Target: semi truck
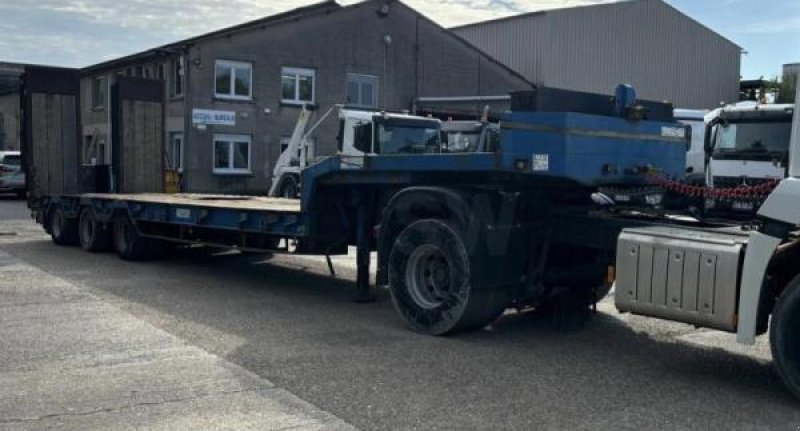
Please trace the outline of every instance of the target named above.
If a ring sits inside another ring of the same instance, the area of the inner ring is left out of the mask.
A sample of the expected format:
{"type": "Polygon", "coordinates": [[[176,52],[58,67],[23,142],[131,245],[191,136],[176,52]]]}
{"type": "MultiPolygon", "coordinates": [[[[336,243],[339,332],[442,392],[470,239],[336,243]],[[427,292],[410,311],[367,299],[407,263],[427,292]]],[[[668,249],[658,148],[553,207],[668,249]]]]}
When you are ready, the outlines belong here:
{"type": "MultiPolygon", "coordinates": [[[[513,94],[512,110],[502,117],[497,148],[480,152],[429,152],[419,140],[415,151],[387,154],[376,152],[326,157],[302,170],[300,198],[147,193],[35,193],[28,199],[34,215],[57,245],[79,245],[89,253],[114,249],[121,259],[145,260],[176,244],[201,244],[250,251],[286,252],[284,238],[297,244],[294,252],[327,256],[346,252],[348,246],[356,246],[355,301],[371,301],[370,251],[377,252],[376,286],[387,286],[398,315],[410,329],[424,334],[443,335],[478,329],[491,323],[510,307],[569,311],[590,309],[616,285],[615,300],[618,310],[737,333],[737,341],[748,343],[771,326],[771,343],[776,366],[788,388],[800,397],[800,285],[796,229],[800,212],[800,157],[794,159],[793,174],[774,191],[760,211],[760,221],[748,231],[734,224],[716,224],[646,211],[647,199],[637,208],[620,204],[600,190],[605,188],[659,191],[658,183],[683,179],[690,136],[688,128],[674,120],[669,104],[638,100],[632,87],[620,86],[613,96],[545,89],[513,94]]],[[[375,127],[364,127],[364,142],[381,146],[388,137],[375,127]]],[[[37,144],[25,143],[26,163],[36,163],[37,144]]],[[[792,152],[800,152],[797,129],[792,152]]]]}

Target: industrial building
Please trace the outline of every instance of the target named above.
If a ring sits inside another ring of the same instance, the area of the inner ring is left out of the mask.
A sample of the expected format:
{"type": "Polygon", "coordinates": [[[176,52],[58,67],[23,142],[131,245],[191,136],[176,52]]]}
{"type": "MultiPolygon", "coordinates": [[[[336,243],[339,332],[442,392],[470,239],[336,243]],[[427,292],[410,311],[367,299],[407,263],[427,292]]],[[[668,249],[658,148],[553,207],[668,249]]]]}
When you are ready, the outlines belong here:
{"type": "Polygon", "coordinates": [[[718,34],[661,0],[630,0],[611,3],[550,10],[530,13],[457,27],[451,30],[538,85],[577,90],[604,93],[620,82],[632,83],[641,98],[671,101],[676,107],[701,109],[716,107],[722,102],[737,102],[739,94],[741,47],[718,34]]]}
{"type": "MultiPolygon", "coordinates": [[[[531,82],[462,39],[398,1],[372,0],[344,7],[330,0],[81,69],[80,111],[83,164],[113,164],[112,90],[119,76],[163,81],[165,165],[181,172],[181,190],[193,192],[266,193],[270,184],[273,165],[288,141],[303,104],[313,105],[319,116],[336,103],[363,108],[412,109],[418,97],[474,97],[474,101],[460,104],[480,116],[482,95],[506,95],[511,91],[533,88],[531,82]]],[[[335,154],[338,122],[327,120],[313,135],[317,155],[335,154]]]]}

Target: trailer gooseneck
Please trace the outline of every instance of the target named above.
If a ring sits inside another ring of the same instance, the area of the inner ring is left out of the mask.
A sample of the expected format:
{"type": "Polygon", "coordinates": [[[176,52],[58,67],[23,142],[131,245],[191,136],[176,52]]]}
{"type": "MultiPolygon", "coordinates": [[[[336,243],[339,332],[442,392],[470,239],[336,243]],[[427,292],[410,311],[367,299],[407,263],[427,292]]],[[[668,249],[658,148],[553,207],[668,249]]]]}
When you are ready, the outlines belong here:
{"type": "MultiPolygon", "coordinates": [[[[780,289],[762,288],[765,275],[750,263],[761,263],[766,274],[793,275],[786,264],[777,272],[767,270],[769,247],[790,243],[789,223],[764,223],[764,231],[747,236],[735,227],[715,228],[661,216],[658,209],[660,189],[648,180],[654,175],[671,180],[683,177],[688,139],[687,128],[673,121],[671,105],[637,101],[632,88],[621,86],[614,97],[545,89],[512,96],[512,111],[503,118],[499,142],[492,152],[452,153],[431,150],[430,142],[405,142],[406,153],[331,156],[302,169],[301,199],[180,194],[43,194],[33,201],[34,213],[57,244],[79,244],[88,251],[100,251],[112,246],[123,259],[145,259],[172,243],[219,245],[247,250],[281,252],[282,239],[294,239],[298,253],[328,255],[346,252],[347,245],[357,246],[356,300],[370,300],[369,251],[378,251],[377,285],[388,285],[396,310],[411,330],[438,335],[480,328],[494,321],[508,306],[569,309],[587,308],[602,299],[617,279],[617,304],[621,310],[737,332],[743,339],[765,329],[768,299],[781,298],[780,289]],[[618,202],[599,192],[602,187],[644,196],[641,202],[618,202]]],[[[800,386],[787,370],[800,373],[793,360],[800,350],[782,338],[773,344],[784,364],[782,374],[795,394],[800,386]]],[[[392,138],[373,127],[372,143],[392,138]]],[[[777,314],[787,321],[796,322],[786,314],[777,314]]]]}

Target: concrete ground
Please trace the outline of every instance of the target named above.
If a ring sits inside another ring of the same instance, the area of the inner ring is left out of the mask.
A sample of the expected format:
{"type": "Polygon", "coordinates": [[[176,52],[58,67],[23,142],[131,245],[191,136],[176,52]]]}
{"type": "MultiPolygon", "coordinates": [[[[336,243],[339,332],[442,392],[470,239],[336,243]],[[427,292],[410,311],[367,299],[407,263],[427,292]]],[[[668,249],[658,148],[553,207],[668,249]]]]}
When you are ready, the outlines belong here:
{"type": "Polygon", "coordinates": [[[377,303],[361,305],[349,301],[353,285],[352,258],[335,258],[338,279],[329,278],[323,259],[296,256],[264,257],[188,252],[162,260],[137,263],[121,261],[111,254],[87,254],[76,248],[56,247],[28,217],[22,201],[0,200],[0,427],[91,429],[150,428],[298,428],[439,429],[796,429],[800,423],[800,404],[785,391],[772,367],[768,346],[763,336],[754,347],[736,346],[732,335],[616,313],[609,298],[600,303],[599,313],[587,322],[556,323],[536,313],[509,312],[487,330],[453,337],[425,337],[406,330],[394,311],[386,291],[379,291],[377,303]]]}

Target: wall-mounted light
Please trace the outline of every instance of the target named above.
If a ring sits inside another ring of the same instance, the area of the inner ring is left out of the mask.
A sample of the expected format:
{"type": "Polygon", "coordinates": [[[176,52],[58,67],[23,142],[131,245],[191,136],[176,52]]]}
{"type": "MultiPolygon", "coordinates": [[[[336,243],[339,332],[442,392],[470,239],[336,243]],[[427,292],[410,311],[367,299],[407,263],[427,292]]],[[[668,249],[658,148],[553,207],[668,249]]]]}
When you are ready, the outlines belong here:
{"type": "Polygon", "coordinates": [[[387,45],[391,45],[392,41],[392,39],[391,35],[387,34],[385,34],[383,38],[384,43],[387,45]]]}

